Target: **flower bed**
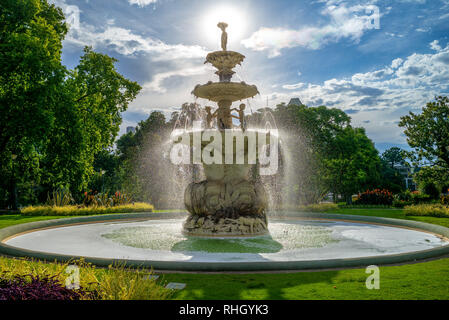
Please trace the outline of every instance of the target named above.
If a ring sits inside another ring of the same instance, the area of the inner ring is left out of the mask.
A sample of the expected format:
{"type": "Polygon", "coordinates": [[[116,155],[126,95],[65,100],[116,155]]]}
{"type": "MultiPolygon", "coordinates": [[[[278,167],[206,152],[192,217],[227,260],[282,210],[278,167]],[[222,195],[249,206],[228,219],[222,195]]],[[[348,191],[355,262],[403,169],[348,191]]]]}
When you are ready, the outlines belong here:
{"type": "Polygon", "coordinates": [[[368,190],[363,193],[359,194],[354,204],[359,205],[378,205],[391,206],[393,203],[393,193],[385,189],[375,189],[373,190],[368,190]]]}
{"type": "Polygon", "coordinates": [[[406,206],[404,209],[406,216],[421,216],[444,217],[449,217],[449,207],[441,204],[422,204],[418,205],[406,206]]]}
{"type": "Polygon", "coordinates": [[[51,206],[47,205],[41,206],[30,206],[25,208],[21,210],[21,214],[27,216],[77,216],[88,215],[101,214],[120,213],[143,212],[151,212],[154,210],[154,206],[150,204],[137,202],[133,204],[119,205],[111,207],[101,206],[88,206],[90,207],[72,205],[60,206],[51,206]]]}

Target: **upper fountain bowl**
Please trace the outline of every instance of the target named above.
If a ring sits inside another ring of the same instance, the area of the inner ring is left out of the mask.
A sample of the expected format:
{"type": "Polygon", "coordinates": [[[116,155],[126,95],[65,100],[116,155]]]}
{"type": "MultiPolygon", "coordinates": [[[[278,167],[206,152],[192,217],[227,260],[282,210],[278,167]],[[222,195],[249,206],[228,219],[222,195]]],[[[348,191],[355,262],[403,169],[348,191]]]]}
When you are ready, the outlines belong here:
{"type": "Polygon", "coordinates": [[[237,64],[241,64],[245,58],[245,56],[237,52],[231,51],[217,51],[209,53],[207,56],[205,63],[210,63],[219,70],[232,70],[237,64]]]}
{"type": "Polygon", "coordinates": [[[254,85],[249,85],[243,82],[209,82],[204,85],[197,85],[192,92],[196,97],[207,99],[212,101],[217,102],[224,100],[231,101],[233,102],[253,97],[259,93],[257,87],[254,85]]]}

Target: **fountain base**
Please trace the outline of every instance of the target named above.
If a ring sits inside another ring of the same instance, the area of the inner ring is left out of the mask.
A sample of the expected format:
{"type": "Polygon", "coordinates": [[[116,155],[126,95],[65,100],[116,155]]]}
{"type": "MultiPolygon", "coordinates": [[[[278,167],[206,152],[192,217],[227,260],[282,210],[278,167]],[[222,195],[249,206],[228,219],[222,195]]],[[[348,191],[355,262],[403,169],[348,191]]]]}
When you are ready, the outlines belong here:
{"type": "Polygon", "coordinates": [[[192,215],[188,217],[183,226],[183,231],[184,235],[192,236],[217,237],[242,237],[266,235],[268,232],[267,222],[265,214],[255,216],[240,216],[237,218],[220,218],[220,215],[208,216],[204,216],[192,215]]]}
{"type": "MultiPolygon", "coordinates": [[[[206,180],[198,183],[191,183],[187,188],[185,192],[185,205],[187,209],[191,214],[184,224],[184,234],[189,235],[214,236],[250,236],[263,235],[268,233],[267,221],[265,213],[265,209],[267,206],[267,198],[265,190],[260,183],[244,180],[237,181],[233,180],[228,182],[218,181],[208,181],[206,180]]],[[[240,168],[245,166],[235,166],[235,168],[240,168]]]]}

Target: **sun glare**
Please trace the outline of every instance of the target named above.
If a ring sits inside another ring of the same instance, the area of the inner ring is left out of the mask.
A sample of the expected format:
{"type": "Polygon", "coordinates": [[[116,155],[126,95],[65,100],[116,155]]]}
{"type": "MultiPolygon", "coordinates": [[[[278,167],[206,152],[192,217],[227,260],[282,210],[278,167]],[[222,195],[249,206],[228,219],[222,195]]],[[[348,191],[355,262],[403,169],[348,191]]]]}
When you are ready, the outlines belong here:
{"type": "Polygon", "coordinates": [[[204,16],[202,26],[202,31],[206,36],[208,42],[214,45],[219,45],[221,40],[221,30],[217,26],[217,22],[226,22],[229,27],[225,30],[228,34],[228,46],[230,50],[238,44],[244,35],[247,25],[247,17],[239,10],[233,7],[227,6],[218,6],[208,11],[204,16]]]}

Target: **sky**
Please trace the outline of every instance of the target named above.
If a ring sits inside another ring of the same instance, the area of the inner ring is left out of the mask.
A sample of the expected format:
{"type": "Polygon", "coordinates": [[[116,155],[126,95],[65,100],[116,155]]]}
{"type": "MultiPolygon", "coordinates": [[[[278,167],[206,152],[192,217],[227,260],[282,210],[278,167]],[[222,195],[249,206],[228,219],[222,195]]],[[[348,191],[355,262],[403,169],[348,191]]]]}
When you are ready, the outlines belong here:
{"type": "MultiPolygon", "coordinates": [[[[323,105],[343,110],[351,116],[353,125],[365,128],[368,136],[380,151],[392,146],[407,147],[406,138],[398,124],[400,117],[412,112],[419,112],[425,104],[440,95],[449,95],[449,0],[226,0],[50,0],[63,9],[70,30],[63,44],[63,64],[72,69],[78,64],[84,45],[92,46],[95,50],[118,58],[117,69],[127,78],[138,82],[143,89],[124,114],[120,132],[124,133],[127,126],[135,126],[154,110],[163,111],[168,117],[184,103],[196,101],[191,92],[195,85],[218,80],[212,67],[203,63],[208,52],[220,50],[220,31],[215,25],[222,20],[228,23],[228,50],[237,51],[247,56],[241,67],[235,69],[234,81],[243,81],[257,86],[261,94],[248,102],[248,112],[297,98],[310,107],[323,105]]],[[[201,105],[211,104],[204,100],[197,99],[201,105]]]]}

